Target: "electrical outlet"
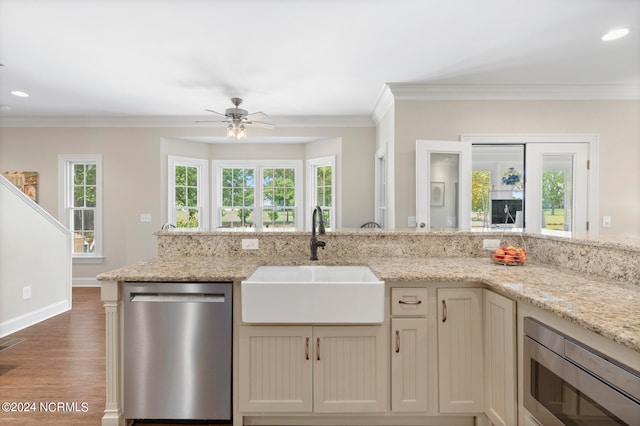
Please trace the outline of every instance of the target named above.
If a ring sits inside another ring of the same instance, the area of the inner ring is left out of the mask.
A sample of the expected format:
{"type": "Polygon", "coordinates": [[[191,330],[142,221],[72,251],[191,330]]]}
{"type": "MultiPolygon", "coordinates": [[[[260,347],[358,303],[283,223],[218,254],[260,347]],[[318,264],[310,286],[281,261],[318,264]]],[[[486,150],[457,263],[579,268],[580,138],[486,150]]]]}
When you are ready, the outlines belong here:
{"type": "Polygon", "coordinates": [[[483,250],[493,250],[500,247],[500,240],[498,239],[483,239],[483,250]]]}
{"type": "Polygon", "coordinates": [[[27,287],[23,287],[23,299],[29,299],[32,297],[31,286],[25,286],[27,287]]]}
{"type": "Polygon", "coordinates": [[[611,216],[603,216],[602,219],[602,227],[605,228],[609,228],[611,227],[611,223],[612,221],[611,216]]]}
{"type": "Polygon", "coordinates": [[[408,227],[410,228],[414,228],[417,226],[416,217],[414,216],[409,216],[408,219],[408,227]]]}
{"type": "Polygon", "coordinates": [[[259,240],[257,239],[242,239],[242,249],[245,250],[255,250],[259,249],[259,240]]]}

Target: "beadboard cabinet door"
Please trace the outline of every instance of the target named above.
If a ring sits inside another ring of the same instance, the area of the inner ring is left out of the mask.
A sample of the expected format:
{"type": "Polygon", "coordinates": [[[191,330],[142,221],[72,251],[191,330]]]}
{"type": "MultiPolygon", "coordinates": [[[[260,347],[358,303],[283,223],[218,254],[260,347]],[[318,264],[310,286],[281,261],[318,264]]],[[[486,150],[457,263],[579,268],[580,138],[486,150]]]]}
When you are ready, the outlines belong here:
{"type": "Polygon", "coordinates": [[[488,290],[484,290],[484,355],[485,365],[484,369],[485,381],[484,397],[485,405],[485,412],[494,426],[509,426],[517,423],[517,366],[515,343],[516,335],[516,313],[515,302],[505,297],[488,290]]]}
{"type": "Polygon", "coordinates": [[[427,412],[429,407],[428,402],[427,340],[427,323],[424,317],[416,318],[392,318],[391,323],[391,407],[393,412],[427,412]]]}
{"type": "Polygon", "coordinates": [[[483,394],[483,343],[482,288],[439,288],[437,292],[438,308],[438,366],[439,412],[444,413],[482,413],[484,409],[483,394]]]}
{"type": "Polygon", "coordinates": [[[312,412],[312,386],[313,366],[311,341],[313,336],[311,326],[241,326],[239,336],[239,407],[241,412],[290,412],[295,413],[312,412]]]}
{"type": "Polygon", "coordinates": [[[313,410],[317,413],[356,413],[386,412],[387,407],[386,326],[374,326],[318,326],[313,328],[314,336],[314,399],[313,410]]]}
{"type": "Polygon", "coordinates": [[[239,341],[239,412],[250,413],[312,413],[354,413],[385,412],[387,407],[386,328],[381,325],[369,326],[241,326],[239,341]]]}

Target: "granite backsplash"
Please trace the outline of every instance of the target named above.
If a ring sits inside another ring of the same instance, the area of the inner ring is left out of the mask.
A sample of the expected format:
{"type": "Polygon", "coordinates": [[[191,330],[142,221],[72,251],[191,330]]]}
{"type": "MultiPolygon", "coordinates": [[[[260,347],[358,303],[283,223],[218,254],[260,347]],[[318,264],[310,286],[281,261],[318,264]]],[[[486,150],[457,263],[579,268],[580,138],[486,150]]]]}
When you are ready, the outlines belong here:
{"type": "MultiPolygon", "coordinates": [[[[483,239],[500,239],[503,245],[525,246],[528,253],[528,262],[558,267],[623,282],[631,282],[640,286],[640,247],[618,243],[608,243],[535,234],[471,232],[429,232],[421,233],[410,231],[363,231],[356,230],[326,233],[318,238],[326,242],[326,249],[317,251],[323,261],[353,263],[360,259],[394,257],[413,258],[436,257],[461,258],[468,257],[488,257],[487,251],[483,249],[483,239]]],[[[156,233],[158,257],[195,256],[209,256],[229,258],[283,259],[305,263],[309,260],[310,232],[193,232],[164,231],[156,233]],[[257,239],[259,248],[255,250],[242,250],[242,239],[257,239]]]]}

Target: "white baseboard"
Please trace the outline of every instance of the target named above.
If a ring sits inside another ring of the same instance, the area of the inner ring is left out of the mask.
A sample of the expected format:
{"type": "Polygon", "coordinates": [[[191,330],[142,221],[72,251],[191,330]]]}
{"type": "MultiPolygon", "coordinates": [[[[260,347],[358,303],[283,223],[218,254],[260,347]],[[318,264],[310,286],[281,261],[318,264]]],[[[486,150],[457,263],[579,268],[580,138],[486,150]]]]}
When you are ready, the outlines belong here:
{"type": "Polygon", "coordinates": [[[16,332],[67,311],[71,309],[71,300],[64,300],[29,313],[17,317],[4,322],[0,324],[0,338],[16,332]]]}
{"type": "Polygon", "coordinates": [[[99,287],[101,286],[100,281],[99,281],[95,278],[73,278],[72,281],[72,286],[75,287],[99,287]]]}

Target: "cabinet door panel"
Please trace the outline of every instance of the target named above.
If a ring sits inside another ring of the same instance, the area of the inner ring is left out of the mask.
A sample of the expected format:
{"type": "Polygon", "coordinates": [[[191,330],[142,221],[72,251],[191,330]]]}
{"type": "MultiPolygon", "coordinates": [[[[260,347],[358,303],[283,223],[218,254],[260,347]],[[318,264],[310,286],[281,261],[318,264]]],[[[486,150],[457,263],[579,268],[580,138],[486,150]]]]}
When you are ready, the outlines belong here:
{"type": "Polygon", "coordinates": [[[391,337],[391,407],[393,412],[426,412],[428,408],[427,345],[427,324],[425,318],[392,318],[391,337]]]}
{"type": "Polygon", "coordinates": [[[483,359],[482,296],[482,289],[476,288],[466,288],[464,289],[438,289],[438,345],[439,387],[439,408],[441,413],[483,413],[483,359]]]}
{"type": "Polygon", "coordinates": [[[384,326],[355,326],[351,327],[314,327],[314,412],[386,412],[387,379],[386,358],[386,335],[384,326]]]}
{"type": "Polygon", "coordinates": [[[497,426],[508,426],[516,423],[516,364],[515,341],[516,336],[515,327],[515,302],[488,290],[484,290],[484,315],[485,367],[484,371],[485,377],[485,412],[493,424],[497,426]]]}
{"type": "Polygon", "coordinates": [[[240,330],[239,347],[239,406],[241,412],[312,412],[312,357],[311,346],[312,328],[303,326],[241,326],[240,330]],[[309,339],[309,347],[307,350],[307,339],[309,339]]]}

